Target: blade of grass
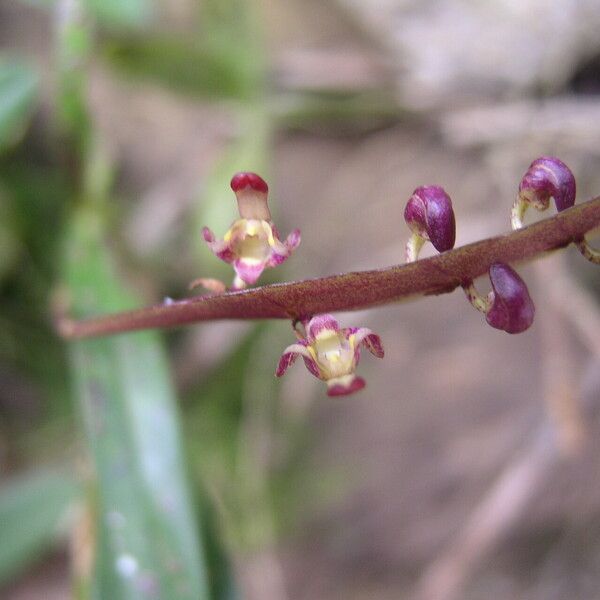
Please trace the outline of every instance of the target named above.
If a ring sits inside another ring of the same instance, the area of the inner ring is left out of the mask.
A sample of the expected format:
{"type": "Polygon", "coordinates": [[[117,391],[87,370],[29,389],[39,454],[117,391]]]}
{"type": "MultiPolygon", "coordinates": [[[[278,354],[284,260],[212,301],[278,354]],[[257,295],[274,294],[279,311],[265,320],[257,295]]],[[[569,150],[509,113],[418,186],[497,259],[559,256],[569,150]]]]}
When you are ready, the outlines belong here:
{"type": "MultiPolygon", "coordinates": [[[[128,335],[109,340],[98,340],[76,343],[71,347],[72,371],[86,427],[88,441],[98,481],[100,550],[96,568],[96,590],[100,598],[125,599],[152,597],[196,600],[209,597],[201,554],[196,535],[198,529],[193,513],[186,481],[175,398],[169,376],[167,363],[158,336],[144,333],[140,335],[128,335]]],[[[67,236],[67,257],[65,276],[73,309],[79,314],[88,314],[101,307],[114,309],[131,306],[133,299],[123,288],[114,273],[110,256],[102,240],[102,225],[96,213],[83,209],[74,220],[67,236]]]]}
{"type": "Polygon", "coordinates": [[[58,526],[70,503],[76,498],[77,487],[73,479],[65,474],[49,472],[35,472],[3,483],[0,492],[0,584],[5,583],[22,571],[43,554],[50,547],[57,536],[58,526]]]}
{"type": "Polygon", "coordinates": [[[11,146],[20,139],[28,124],[34,108],[38,87],[38,78],[36,73],[28,66],[18,61],[0,58],[0,153],[11,146]]]}

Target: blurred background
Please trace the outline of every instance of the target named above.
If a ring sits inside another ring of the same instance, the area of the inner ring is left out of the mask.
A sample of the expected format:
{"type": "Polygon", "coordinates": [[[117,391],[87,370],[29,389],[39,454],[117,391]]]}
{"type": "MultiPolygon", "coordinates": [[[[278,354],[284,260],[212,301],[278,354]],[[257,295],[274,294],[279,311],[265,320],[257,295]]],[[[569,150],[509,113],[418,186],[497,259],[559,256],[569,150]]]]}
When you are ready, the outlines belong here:
{"type": "Polygon", "coordinates": [[[272,211],[282,235],[299,226],[303,243],[285,266],[265,273],[263,283],[399,264],[408,234],[402,218],[405,201],[419,184],[440,184],[452,197],[457,217],[457,246],[509,230],[509,211],[521,176],[535,157],[552,153],[568,163],[577,177],[579,202],[600,194],[600,8],[599,0],[426,0],[0,0],[0,597],[8,600],[82,598],[183,598],[291,600],[593,599],[600,597],[600,273],[571,249],[520,268],[538,308],[533,328],[518,337],[490,329],[459,293],[339,316],[342,326],[368,326],[382,336],[386,360],[363,359],[359,370],[369,383],[363,393],[332,400],[299,363],[280,381],[272,377],[280,353],[292,340],[289,323],[216,323],[65,345],[52,331],[51,306],[62,305],[82,317],[187,296],[187,283],[198,276],[230,278],[230,268],[209,254],[199,233],[205,224],[221,236],[237,215],[228,179],[238,170],[256,170],[270,182],[272,211]]]}

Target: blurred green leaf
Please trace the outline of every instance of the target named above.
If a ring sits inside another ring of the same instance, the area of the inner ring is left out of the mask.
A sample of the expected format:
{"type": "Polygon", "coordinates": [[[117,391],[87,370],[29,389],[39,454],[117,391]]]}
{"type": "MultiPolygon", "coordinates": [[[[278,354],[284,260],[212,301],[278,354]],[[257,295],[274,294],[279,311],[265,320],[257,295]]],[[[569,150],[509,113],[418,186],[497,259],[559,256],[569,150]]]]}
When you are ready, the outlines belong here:
{"type": "MultiPolygon", "coordinates": [[[[102,339],[81,341],[72,344],[73,374],[83,413],[89,443],[98,478],[100,549],[96,572],[95,591],[99,598],[115,600],[139,598],[144,591],[162,599],[200,599],[208,597],[207,584],[197,537],[198,530],[191,506],[180,442],[176,403],[168,371],[168,364],[158,336],[154,331],[102,339]]],[[[100,220],[95,213],[82,209],[68,233],[66,277],[72,309],[78,317],[106,311],[122,310],[136,304],[131,295],[124,290],[114,272],[110,255],[103,242],[100,220]]]]}
{"type": "Polygon", "coordinates": [[[18,259],[22,249],[15,225],[11,200],[7,192],[0,186],[0,282],[13,269],[18,259]]]}
{"type": "Polygon", "coordinates": [[[193,40],[161,34],[153,34],[136,37],[131,36],[107,40],[104,47],[104,56],[115,69],[130,78],[134,77],[160,83],[172,89],[189,95],[210,98],[233,98],[244,99],[250,97],[256,90],[253,73],[246,68],[246,57],[242,60],[228,48],[213,48],[202,40],[193,40]]]}
{"type": "Polygon", "coordinates": [[[154,0],[83,0],[91,14],[101,22],[108,26],[125,27],[138,27],[147,23],[153,15],[154,9],[154,0]]]}
{"type": "Polygon", "coordinates": [[[288,338],[288,331],[272,324],[262,324],[254,329],[231,357],[204,382],[188,396],[189,407],[185,421],[187,437],[195,467],[202,481],[217,501],[229,546],[238,551],[254,551],[274,542],[276,519],[274,515],[270,488],[271,468],[263,453],[282,426],[279,413],[279,381],[274,375],[274,366],[288,338]]]}
{"type": "Polygon", "coordinates": [[[77,487],[73,479],[63,474],[46,472],[37,472],[2,483],[0,490],[0,584],[6,582],[19,573],[51,546],[56,537],[58,525],[66,510],[76,496],[77,487]]]}
{"type": "Polygon", "coordinates": [[[38,76],[32,68],[21,62],[0,57],[0,153],[16,143],[23,135],[32,115],[36,100],[38,85],[38,76]]]}

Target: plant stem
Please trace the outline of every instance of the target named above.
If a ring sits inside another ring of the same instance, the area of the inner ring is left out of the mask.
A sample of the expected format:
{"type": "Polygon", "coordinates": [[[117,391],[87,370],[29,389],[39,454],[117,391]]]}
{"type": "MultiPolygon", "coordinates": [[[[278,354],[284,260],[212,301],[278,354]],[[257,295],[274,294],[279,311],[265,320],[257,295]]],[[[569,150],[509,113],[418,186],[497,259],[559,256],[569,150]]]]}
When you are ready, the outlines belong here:
{"type": "Polygon", "coordinates": [[[488,312],[492,303],[489,296],[482,296],[477,290],[472,281],[468,284],[463,286],[464,291],[466,296],[468,300],[475,309],[485,314],[488,312]]]}
{"type": "Polygon", "coordinates": [[[416,262],[375,270],[348,273],[316,279],[272,285],[217,295],[197,297],[84,320],[77,320],[59,313],[56,325],[58,332],[65,338],[91,337],[141,329],[173,327],[196,322],[224,319],[296,319],[326,312],[357,310],[390,303],[416,296],[448,293],[486,273],[494,262],[512,263],[530,260],[550,251],[565,247],[600,225],[600,196],[577,205],[554,216],[507,234],[483,240],[416,262]]]}

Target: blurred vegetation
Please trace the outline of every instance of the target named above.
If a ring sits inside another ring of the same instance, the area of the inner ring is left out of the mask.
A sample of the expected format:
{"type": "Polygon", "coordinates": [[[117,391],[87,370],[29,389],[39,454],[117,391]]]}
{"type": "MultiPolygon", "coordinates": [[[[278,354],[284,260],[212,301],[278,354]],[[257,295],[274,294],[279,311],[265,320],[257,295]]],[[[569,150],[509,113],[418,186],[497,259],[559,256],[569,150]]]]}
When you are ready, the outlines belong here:
{"type": "MultiPolygon", "coordinates": [[[[289,490],[297,483],[309,488],[301,464],[307,433],[301,419],[291,419],[279,405],[279,384],[271,372],[279,351],[287,342],[279,329],[265,324],[252,331],[210,374],[188,387],[180,408],[160,334],[149,332],[78,342],[65,348],[51,328],[51,310],[67,309],[81,316],[125,309],[146,302],[126,284],[128,248],[114,245],[120,214],[111,202],[117,166],[106,152],[87,103],[87,64],[101,59],[114,76],[157,84],[202,101],[226,101],[237,124],[236,134],[201,185],[188,234],[194,241],[193,259],[218,276],[231,277],[229,268],[218,263],[202,242],[198,229],[207,222],[218,232],[227,228],[233,214],[228,183],[232,173],[243,168],[269,174],[272,122],[265,104],[269,94],[259,18],[252,0],[204,1],[187,38],[153,27],[156,9],[149,0],[30,0],[26,3],[51,12],[56,25],[53,62],[57,85],[51,123],[40,119],[40,76],[35,66],[17,57],[0,56],[0,455],[4,476],[0,490],[0,587],[43,556],[56,540],[75,536],[73,588],[78,598],[137,598],[146,590],[165,598],[235,598],[236,556],[268,550],[301,511],[289,490]],[[265,455],[265,448],[278,447],[285,438],[283,457],[265,455]]],[[[176,346],[181,335],[169,338],[176,346]]]]}

